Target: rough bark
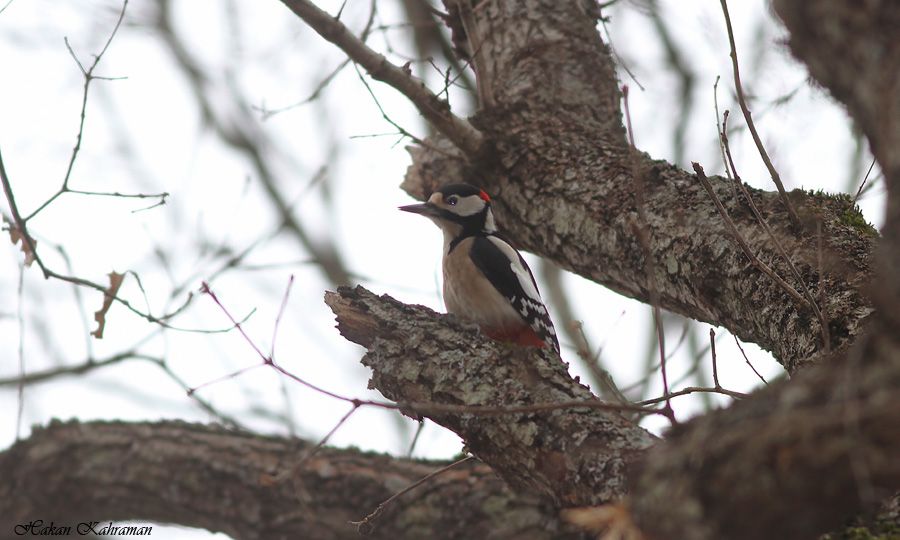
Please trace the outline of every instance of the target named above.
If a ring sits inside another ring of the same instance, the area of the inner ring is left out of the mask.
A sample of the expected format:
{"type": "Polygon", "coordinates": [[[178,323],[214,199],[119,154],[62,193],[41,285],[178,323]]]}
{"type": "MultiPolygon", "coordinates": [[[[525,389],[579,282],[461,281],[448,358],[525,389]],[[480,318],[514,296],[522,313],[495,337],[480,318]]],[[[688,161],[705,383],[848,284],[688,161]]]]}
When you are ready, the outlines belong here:
{"type": "MultiPolygon", "coordinates": [[[[877,0],[871,2],[776,0],[774,7],[791,31],[790,47],[809,67],[811,74],[845,104],[867,136],[884,174],[888,194],[884,232],[879,248],[877,292],[872,298],[875,309],[867,335],[843,357],[766,391],[753,400],[701,418],[672,437],[647,458],[649,465],[634,494],[639,522],[662,539],[676,530],[681,538],[761,538],[781,524],[784,537],[804,538],[838,523],[850,513],[896,491],[900,482],[900,462],[895,458],[900,442],[900,405],[896,396],[900,387],[900,144],[900,44],[896,32],[900,19],[900,3],[877,0]],[[676,492],[683,503],[667,508],[657,505],[664,493],[667,501],[676,492]],[[760,484],[770,486],[768,499],[747,496],[760,484]],[[700,445],[707,449],[701,460],[685,451],[700,445]],[[713,504],[709,497],[721,497],[725,498],[713,504]]],[[[897,495],[887,506],[888,538],[897,534],[897,495]]]]}
{"type": "Polygon", "coordinates": [[[678,428],[646,457],[644,468],[631,493],[636,521],[650,538],[712,539],[811,538],[847,523],[859,512],[869,511],[900,488],[900,460],[895,459],[900,442],[900,341],[880,333],[865,338],[847,357],[805,371],[792,380],[773,385],[726,410],[715,411],[678,428]]]}
{"type": "MultiPolygon", "coordinates": [[[[492,147],[467,161],[450,159],[441,140],[416,151],[406,187],[415,194],[448,180],[475,180],[494,190],[501,220],[521,245],[625,294],[646,300],[631,181],[632,165],[645,177],[647,207],[663,307],[725,326],[743,338],[771,349],[791,372],[803,364],[818,364],[733,406],[684,424],[647,452],[651,437],[613,411],[589,407],[497,415],[475,407],[505,407],[592,398],[549,354],[490,343],[455,320],[357,290],[329,296],[345,335],[370,349],[363,361],[373,369],[372,385],[390,397],[460,433],[473,451],[512,485],[533,491],[560,505],[597,504],[629,492],[634,517],[648,538],[811,538],[900,488],[900,431],[900,179],[898,133],[898,3],[886,0],[864,2],[777,0],[774,5],[792,31],[791,48],[861,123],[885,172],[888,195],[885,234],[880,243],[879,292],[871,305],[857,290],[871,279],[873,236],[846,218],[845,200],[794,193],[794,202],[806,224],[794,231],[774,194],[755,191],[753,196],[810,286],[822,279],[830,295],[823,306],[832,330],[831,354],[825,354],[814,318],[750,266],[726,232],[706,195],[687,173],[639,154],[635,164],[624,140],[612,63],[581,2],[493,0],[454,24],[480,45],[473,49],[485,108],[474,121],[492,147]],[[819,270],[815,222],[822,221],[827,264],[819,270]]],[[[173,422],[155,428],[145,424],[54,425],[0,455],[0,512],[4,527],[45,511],[46,518],[78,520],[85,515],[173,522],[223,531],[240,538],[334,537],[346,530],[334,525],[361,517],[400,487],[432,470],[433,466],[348,451],[322,450],[285,484],[272,476],[291,467],[306,445],[173,422]]],[[[533,499],[471,499],[474,493],[507,493],[484,471],[472,466],[450,474],[375,531],[385,536],[528,537],[510,524],[518,512],[529,518],[522,530],[537,537],[559,524],[533,499]]],[[[718,180],[716,190],[736,224],[759,257],[799,288],[731,187],[718,180]]]]}
{"type": "MultiPolygon", "coordinates": [[[[643,251],[636,238],[637,215],[633,191],[633,166],[643,175],[651,243],[662,307],[689,317],[725,327],[745,341],[755,342],[772,353],[791,372],[815,359],[826,349],[816,317],[752,266],[727,230],[712,201],[691,173],[628,149],[620,109],[620,93],[609,49],[600,41],[593,16],[582,9],[584,2],[545,0],[499,0],[480,4],[466,28],[467,36],[476,35],[481,49],[478,85],[492,98],[472,120],[485,135],[490,149],[467,160],[441,137],[429,139],[427,147],[412,149],[413,162],[403,188],[419,199],[439,184],[460,180],[484,185],[495,197],[498,219],[505,232],[520,246],[629,297],[648,300],[643,251]]],[[[854,226],[852,205],[846,199],[796,190],[789,194],[803,221],[802,230],[793,230],[776,193],[751,190],[754,200],[810,288],[817,289],[820,279],[827,293],[820,307],[829,322],[832,349],[842,349],[859,335],[873,309],[858,288],[871,279],[871,258],[876,234],[870,227],[854,226]],[[825,264],[820,272],[817,227],[821,222],[825,264]]],[[[711,181],[736,225],[755,253],[798,290],[802,289],[766,234],[727,180],[715,177],[711,181]]],[[[788,179],[796,184],[813,183],[808,179],[788,179]]]]}
{"type": "MultiPolygon", "coordinates": [[[[55,422],[0,454],[0,537],[14,537],[14,526],[38,519],[61,526],[91,520],[130,520],[184,525],[225,533],[237,539],[352,539],[361,537],[351,522],[362,519],[388,497],[443,465],[437,462],[406,460],[373,453],[323,448],[294,472],[295,463],[311,448],[305,441],[235,432],[221,427],[174,422],[147,423],[55,422]]],[[[437,538],[580,539],[585,535],[559,522],[554,509],[535,498],[511,493],[486,465],[465,463],[433,479],[394,502],[376,522],[371,538],[437,538]]]]}
{"type": "Polygon", "coordinates": [[[782,381],[727,409],[714,412],[678,428],[646,455],[646,437],[615,414],[568,409],[524,415],[484,416],[478,406],[517,406],[591,398],[576,381],[567,377],[545,353],[488,342],[473,329],[419,306],[405,306],[386,296],[378,297],[358,287],[327,295],[343,335],[369,349],[362,362],[374,370],[370,385],[398,403],[430,403],[470,406],[471,411],[429,412],[426,407],[409,406],[463,437],[471,450],[512,485],[534,489],[563,507],[614,501],[628,482],[635,518],[649,538],[718,539],[809,538],[838,526],[862,510],[869,510],[900,487],[900,463],[894,457],[900,438],[900,344],[891,333],[875,332],[848,355],[839,355],[789,381],[782,381]]]}
{"type": "MultiPolygon", "coordinates": [[[[812,76],[846,106],[851,116],[868,138],[873,153],[882,169],[889,195],[884,230],[886,243],[897,245],[900,232],[900,122],[900,41],[897,37],[897,30],[900,26],[900,3],[890,0],[873,0],[858,2],[849,0],[825,1],[777,0],[772,4],[790,31],[789,45],[793,53],[806,64],[812,76]]],[[[884,306],[882,316],[891,317],[893,325],[900,326],[900,281],[880,279],[875,301],[884,306]]],[[[900,251],[882,254],[882,273],[893,276],[900,262],[900,251]]]]}
{"type": "Polygon", "coordinates": [[[385,295],[379,297],[360,287],[327,294],[325,299],[337,316],[340,333],[369,350],[361,362],[374,370],[370,385],[392,400],[409,405],[411,416],[422,414],[458,434],[472,453],[490,466],[512,486],[541,494],[561,506],[593,505],[624,496],[627,468],[655,439],[612,408],[573,408],[495,415],[481,414],[474,408],[495,407],[525,407],[582,400],[597,400],[587,387],[568,375],[565,363],[547,350],[510,346],[484,338],[474,327],[466,326],[453,317],[442,317],[427,308],[403,304],[385,295]],[[438,410],[413,404],[462,406],[464,410],[438,410]]]}

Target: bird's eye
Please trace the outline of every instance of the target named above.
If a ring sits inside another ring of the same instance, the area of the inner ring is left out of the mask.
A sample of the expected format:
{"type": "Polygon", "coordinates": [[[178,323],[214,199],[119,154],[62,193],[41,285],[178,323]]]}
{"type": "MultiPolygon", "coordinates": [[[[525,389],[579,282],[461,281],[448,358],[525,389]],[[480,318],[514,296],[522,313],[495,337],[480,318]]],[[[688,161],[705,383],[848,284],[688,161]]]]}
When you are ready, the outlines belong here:
{"type": "Polygon", "coordinates": [[[456,195],[452,195],[447,198],[445,202],[450,206],[454,206],[458,203],[459,199],[456,195]]]}

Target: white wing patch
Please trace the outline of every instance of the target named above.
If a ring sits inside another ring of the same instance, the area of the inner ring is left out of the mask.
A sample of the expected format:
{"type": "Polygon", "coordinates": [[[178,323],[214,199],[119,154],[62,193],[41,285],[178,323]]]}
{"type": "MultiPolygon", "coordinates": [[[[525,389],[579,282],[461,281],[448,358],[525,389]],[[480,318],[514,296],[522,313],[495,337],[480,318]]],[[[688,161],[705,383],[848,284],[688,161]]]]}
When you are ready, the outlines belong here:
{"type": "Polygon", "coordinates": [[[510,303],[539,336],[559,350],[556,337],[556,333],[548,312],[544,305],[531,274],[518,252],[502,239],[496,236],[491,235],[487,237],[504,255],[510,262],[510,267],[516,277],[521,289],[525,293],[525,297],[508,297],[510,303]]]}
{"type": "Polygon", "coordinates": [[[519,255],[510,245],[498,237],[492,235],[487,238],[498,247],[510,261],[510,265],[517,278],[522,289],[532,300],[536,300],[536,303],[545,314],[547,309],[543,306],[541,298],[533,281],[529,272],[521,263],[519,255]]]}

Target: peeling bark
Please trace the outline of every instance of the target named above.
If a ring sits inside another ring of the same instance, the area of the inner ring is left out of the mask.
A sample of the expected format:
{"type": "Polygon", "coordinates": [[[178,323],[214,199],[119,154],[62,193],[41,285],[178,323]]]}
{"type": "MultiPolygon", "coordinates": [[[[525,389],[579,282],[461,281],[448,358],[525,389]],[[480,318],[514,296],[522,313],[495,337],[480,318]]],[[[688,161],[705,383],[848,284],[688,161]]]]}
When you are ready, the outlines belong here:
{"type": "MultiPolygon", "coordinates": [[[[225,533],[237,539],[356,539],[361,537],[350,521],[358,521],[393,494],[438,468],[441,463],[400,459],[374,453],[324,448],[295,471],[294,466],[311,445],[304,441],[235,432],[221,427],[174,422],[146,423],[53,423],[0,454],[0,537],[13,536],[14,526],[38,519],[60,526],[98,520],[131,520],[175,524],[225,533]]],[[[395,501],[376,523],[370,539],[423,538],[580,539],[586,536],[560,523],[553,508],[532,497],[512,493],[485,465],[464,463],[395,501]]]]}

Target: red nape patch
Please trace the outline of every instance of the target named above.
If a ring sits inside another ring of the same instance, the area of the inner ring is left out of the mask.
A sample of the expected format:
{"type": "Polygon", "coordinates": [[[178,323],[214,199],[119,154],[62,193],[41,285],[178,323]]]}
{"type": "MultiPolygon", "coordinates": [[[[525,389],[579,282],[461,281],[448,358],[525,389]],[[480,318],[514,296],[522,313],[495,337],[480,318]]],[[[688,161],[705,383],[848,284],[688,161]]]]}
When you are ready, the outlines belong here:
{"type": "Polygon", "coordinates": [[[479,197],[486,202],[490,202],[490,197],[484,190],[480,190],[479,197]]]}

